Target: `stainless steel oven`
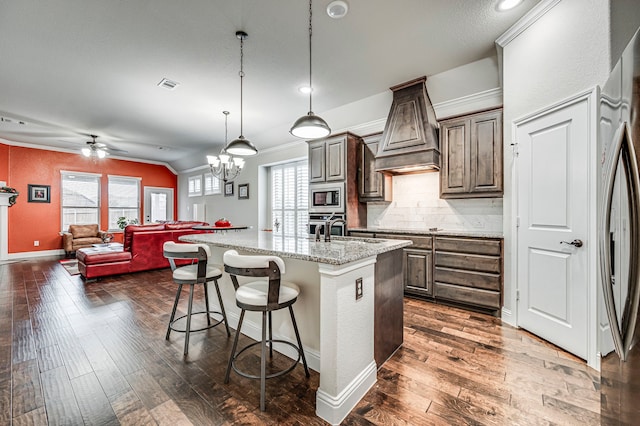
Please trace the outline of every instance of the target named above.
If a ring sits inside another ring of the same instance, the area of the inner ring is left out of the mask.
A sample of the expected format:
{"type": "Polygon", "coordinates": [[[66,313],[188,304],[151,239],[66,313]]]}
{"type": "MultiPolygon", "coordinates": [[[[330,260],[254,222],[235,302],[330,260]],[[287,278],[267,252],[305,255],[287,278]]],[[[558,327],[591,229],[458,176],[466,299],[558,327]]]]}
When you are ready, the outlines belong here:
{"type": "MultiPolygon", "coordinates": [[[[314,237],[317,227],[324,226],[329,219],[345,219],[345,214],[339,214],[326,213],[322,214],[309,214],[309,234],[314,237]]],[[[345,234],[345,226],[343,222],[338,222],[331,225],[331,235],[344,236],[345,234]]],[[[326,231],[323,229],[322,232],[323,236],[326,231]]]]}
{"type": "Polygon", "coordinates": [[[309,186],[309,212],[316,214],[329,214],[326,212],[341,213],[345,213],[345,185],[342,181],[341,183],[333,183],[311,184],[309,186]]]}

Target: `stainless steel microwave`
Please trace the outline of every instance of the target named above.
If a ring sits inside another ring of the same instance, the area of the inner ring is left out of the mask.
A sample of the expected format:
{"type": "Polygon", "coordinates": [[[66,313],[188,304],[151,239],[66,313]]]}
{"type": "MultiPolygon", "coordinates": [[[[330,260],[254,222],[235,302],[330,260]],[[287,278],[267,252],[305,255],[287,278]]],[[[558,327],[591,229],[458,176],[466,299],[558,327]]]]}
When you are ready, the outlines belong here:
{"type": "Polygon", "coordinates": [[[332,183],[310,184],[309,187],[309,213],[345,213],[345,186],[344,181],[340,183],[332,183]]]}

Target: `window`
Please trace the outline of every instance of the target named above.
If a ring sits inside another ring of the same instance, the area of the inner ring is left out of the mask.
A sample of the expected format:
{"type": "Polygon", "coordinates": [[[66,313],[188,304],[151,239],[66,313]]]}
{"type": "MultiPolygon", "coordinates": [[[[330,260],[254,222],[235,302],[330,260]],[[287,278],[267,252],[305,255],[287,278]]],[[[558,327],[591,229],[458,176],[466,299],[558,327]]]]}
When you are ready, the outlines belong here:
{"type": "Polygon", "coordinates": [[[62,231],[68,231],[69,225],[76,224],[96,224],[100,225],[100,174],[95,174],[61,171],[61,185],[62,231]]]}
{"type": "Polygon", "coordinates": [[[140,178],[133,177],[108,176],[108,183],[109,211],[109,221],[108,230],[117,230],[119,227],[117,222],[119,217],[125,217],[129,223],[133,220],[139,221],[140,215],[140,178]]]}
{"type": "Polygon", "coordinates": [[[272,225],[274,234],[288,237],[303,236],[307,234],[308,212],[308,162],[305,160],[271,167],[272,225]]]}
{"type": "Polygon", "coordinates": [[[192,176],[188,178],[188,195],[189,197],[202,195],[202,179],[200,175],[196,176],[192,176]]]}
{"type": "Polygon", "coordinates": [[[221,194],[221,187],[220,180],[214,176],[210,173],[204,173],[204,194],[207,195],[217,194],[221,194]]]}

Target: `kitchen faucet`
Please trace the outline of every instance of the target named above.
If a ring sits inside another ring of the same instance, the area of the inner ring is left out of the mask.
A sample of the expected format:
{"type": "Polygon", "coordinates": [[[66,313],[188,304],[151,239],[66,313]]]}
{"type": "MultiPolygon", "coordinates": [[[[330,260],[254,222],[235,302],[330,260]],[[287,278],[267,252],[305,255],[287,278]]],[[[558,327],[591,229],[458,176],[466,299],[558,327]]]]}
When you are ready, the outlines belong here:
{"type": "MultiPolygon", "coordinates": [[[[331,240],[331,230],[334,223],[340,222],[344,224],[344,225],[346,229],[346,220],[342,218],[332,219],[330,218],[334,216],[333,215],[325,222],[324,229],[324,238],[325,242],[330,242],[331,240]]],[[[319,239],[319,235],[317,235],[318,237],[319,239]]]]}
{"type": "MultiPolygon", "coordinates": [[[[320,241],[320,231],[322,228],[326,229],[326,224],[321,224],[315,226],[315,241],[318,242],[320,241]]],[[[325,234],[325,238],[326,240],[326,236],[325,234]]],[[[326,235],[326,230],[325,233],[326,235]]]]}

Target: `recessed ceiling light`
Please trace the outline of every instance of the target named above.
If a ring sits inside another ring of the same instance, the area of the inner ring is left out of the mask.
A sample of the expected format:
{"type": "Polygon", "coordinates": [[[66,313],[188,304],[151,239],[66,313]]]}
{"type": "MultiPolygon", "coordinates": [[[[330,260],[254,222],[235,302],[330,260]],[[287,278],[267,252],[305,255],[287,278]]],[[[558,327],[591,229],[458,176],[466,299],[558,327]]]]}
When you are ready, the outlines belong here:
{"type": "Polygon", "coordinates": [[[497,4],[496,9],[499,11],[506,11],[514,8],[520,4],[524,0],[499,0],[497,4]]]}
{"type": "Polygon", "coordinates": [[[343,17],[348,13],[349,7],[347,2],[343,0],[333,0],[327,7],[327,13],[330,17],[335,19],[339,19],[343,17]]]}
{"type": "Polygon", "coordinates": [[[308,86],[302,86],[298,88],[298,91],[304,94],[308,94],[312,92],[313,92],[313,88],[312,88],[308,86]]]}

